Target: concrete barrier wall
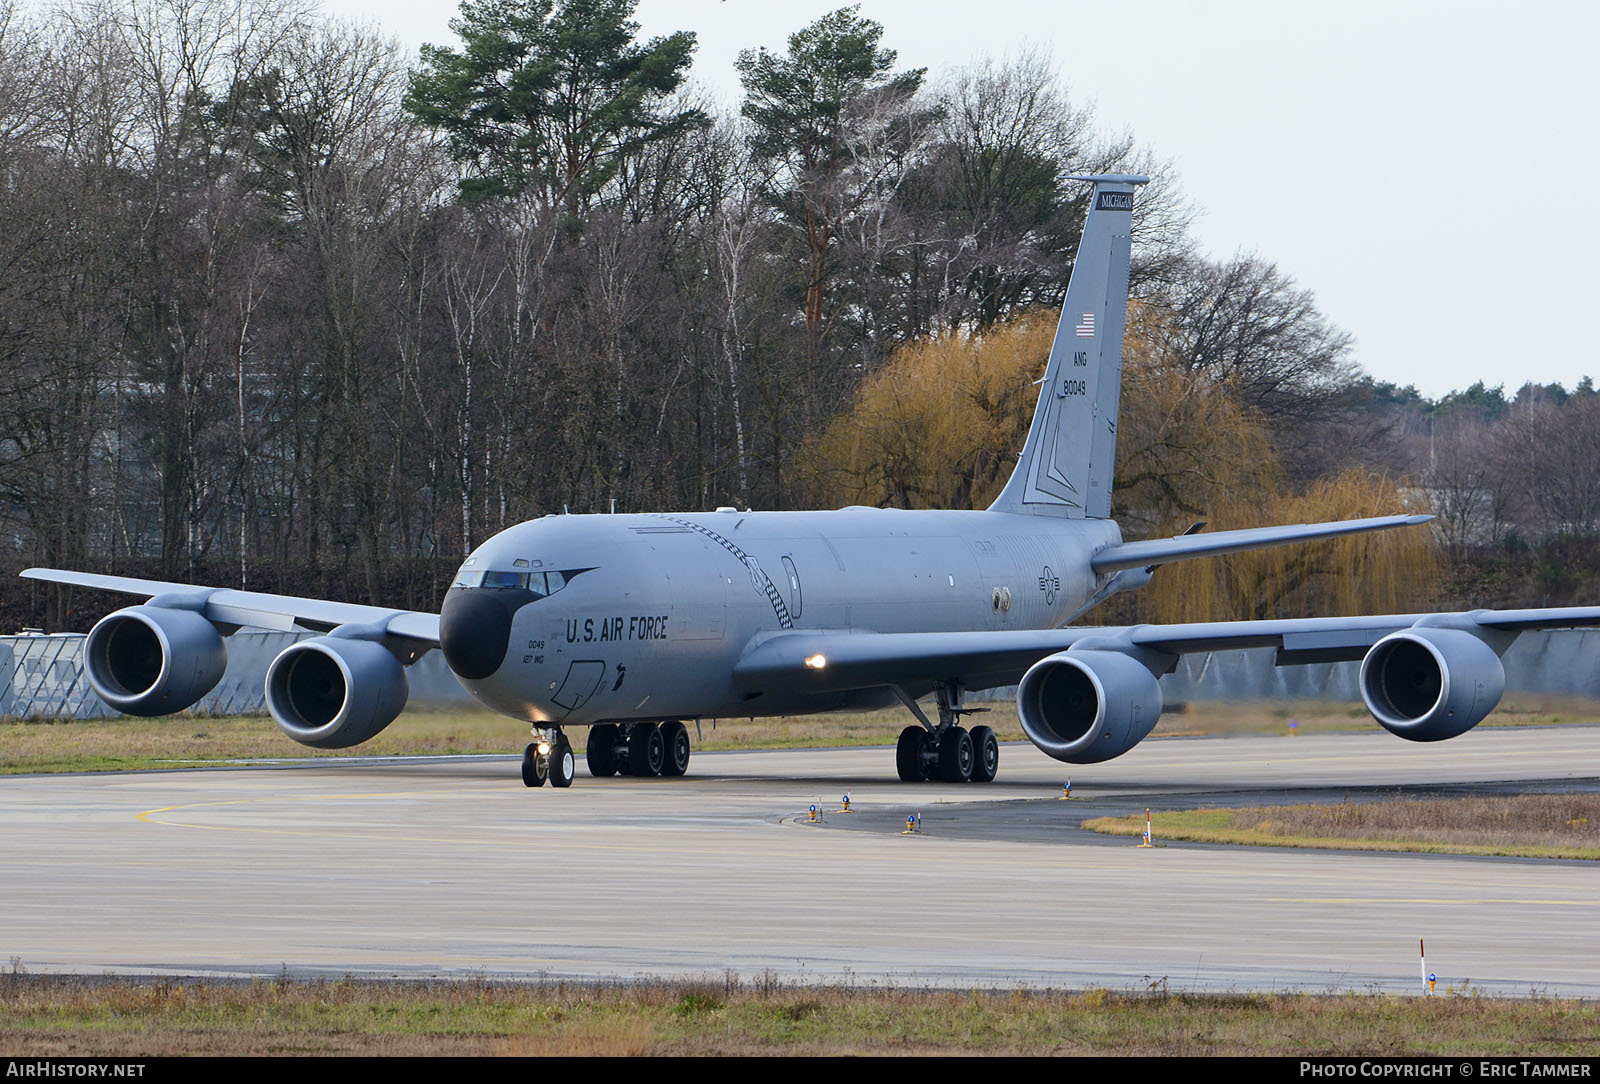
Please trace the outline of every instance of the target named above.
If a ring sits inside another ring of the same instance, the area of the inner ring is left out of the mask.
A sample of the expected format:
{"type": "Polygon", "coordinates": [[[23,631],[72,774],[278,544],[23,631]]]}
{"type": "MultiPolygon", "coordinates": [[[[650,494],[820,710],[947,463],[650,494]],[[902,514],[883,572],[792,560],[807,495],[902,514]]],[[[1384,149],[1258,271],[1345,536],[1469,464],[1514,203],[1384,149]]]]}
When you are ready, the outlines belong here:
{"type": "MultiPolygon", "coordinates": [[[[1357,701],[1358,662],[1275,668],[1271,648],[1189,655],[1161,683],[1166,701],[1221,699],[1287,699],[1357,701]]],[[[82,634],[0,637],[0,718],[89,718],[116,715],[93,692],[82,670],[82,634]]],[[[1506,654],[1507,690],[1600,697],[1600,630],[1525,633],[1506,654]]],[[[264,712],[264,674],[273,657],[302,636],[287,633],[241,632],[228,639],[228,667],[219,685],[195,707],[206,714],[247,714],[264,712]]],[[[411,704],[422,707],[470,707],[475,703],[456,681],[438,651],[431,651],[407,670],[411,704]]],[[[974,699],[999,700],[1015,696],[1015,687],[975,693],[974,699]]]]}
{"type": "MultiPolygon", "coordinates": [[[[1163,694],[1168,700],[1249,699],[1292,699],[1358,701],[1359,662],[1274,667],[1272,648],[1188,656],[1180,660],[1176,672],[1162,680],[1163,694]]],[[[1522,633],[1503,657],[1507,691],[1600,697],[1600,629],[1522,633]]]]}

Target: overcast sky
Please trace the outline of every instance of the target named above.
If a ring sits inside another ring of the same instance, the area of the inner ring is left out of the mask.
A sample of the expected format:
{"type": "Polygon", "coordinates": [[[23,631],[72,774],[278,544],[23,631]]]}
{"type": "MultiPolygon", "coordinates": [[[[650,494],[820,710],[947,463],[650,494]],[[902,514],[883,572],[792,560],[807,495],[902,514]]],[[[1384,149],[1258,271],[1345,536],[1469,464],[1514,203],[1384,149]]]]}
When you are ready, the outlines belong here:
{"type": "MultiPolygon", "coordinates": [[[[1033,46],[1049,50],[1073,99],[1093,105],[1107,132],[1127,131],[1178,169],[1184,191],[1203,212],[1195,233],[1216,258],[1253,250],[1316,292],[1325,314],[1356,337],[1355,357],[1373,375],[1436,396],[1479,380],[1513,391],[1526,380],[1574,385],[1584,374],[1600,375],[1590,323],[1600,272],[1600,185],[1600,5],[1578,2],[1489,3],[1352,0],[1316,5],[1278,2],[1146,0],[1122,4],[1035,0],[862,0],[861,11],[885,26],[884,45],[899,51],[900,67],[927,67],[932,77],[984,55],[999,58],[1033,46]]],[[[641,0],[637,16],[647,36],[691,29],[700,37],[694,76],[735,107],[740,95],[732,61],[743,47],[784,48],[788,34],[840,5],[812,0],[641,0]]],[[[326,10],[373,22],[414,50],[419,43],[457,44],[448,27],[455,3],[384,4],[376,0],[324,0],[326,10]]]]}

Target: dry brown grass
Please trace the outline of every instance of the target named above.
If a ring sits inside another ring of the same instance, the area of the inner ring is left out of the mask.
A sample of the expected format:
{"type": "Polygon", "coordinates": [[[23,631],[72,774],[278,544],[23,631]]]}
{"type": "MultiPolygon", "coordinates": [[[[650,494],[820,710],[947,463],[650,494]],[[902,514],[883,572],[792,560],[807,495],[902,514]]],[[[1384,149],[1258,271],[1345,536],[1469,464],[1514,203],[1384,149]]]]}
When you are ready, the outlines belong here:
{"type": "MultiPolygon", "coordinates": [[[[1258,845],[1401,850],[1600,860],[1600,796],[1589,794],[1527,794],[1451,798],[1265,806],[1256,808],[1195,810],[1155,814],[1152,819],[1156,838],[1258,845]]],[[[1144,832],[1143,816],[1086,820],[1084,827],[1113,834],[1136,835],[1144,832]]]]}
{"type": "Polygon", "coordinates": [[[654,1030],[645,1020],[633,1018],[604,1020],[583,1020],[566,1023],[550,1034],[524,1034],[507,1037],[496,1045],[495,1053],[503,1056],[610,1057],[635,1057],[651,1054],[656,1038],[654,1030]]]}
{"type": "Polygon", "coordinates": [[[328,751],[304,747],[287,738],[268,716],[215,717],[180,715],[155,718],[114,717],[109,719],[13,722],[0,723],[1,771],[61,771],[167,767],[194,762],[350,755],[382,755],[502,753],[521,748],[517,739],[526,732],[513,721],[487,712],[406,712],[381,734],[356,750],[328,751]]]}
{"type": "Polygon", "coordinates": [[[1235,826],[1280,834],[1368,840],[1401,839],[1449,845],[1494,846],[1526,848],[1600,847],[1600,796],[1583,794],[1536,794],[1524,795],[1284,806],[1236,811],[1232,819],[1235,826]]]}
{"type": "Polygon", "coordinates": [[[265,981],[117,980],[31,976],[14,970],[0,977],[0,1056],[102,1056],[306,1054],[431,1055],[889,1054],[974,1053],[1135,1055],[1256,1054],[1291,1055],[1586,1054],[1600,1041],[1600,1009],[1590,1002],[1543,998],[1262,995],[1174,995],[1157,979],[1146,992],[948,991],[886,987],[798,987],[763,977],[639,983],[265,981]]]}

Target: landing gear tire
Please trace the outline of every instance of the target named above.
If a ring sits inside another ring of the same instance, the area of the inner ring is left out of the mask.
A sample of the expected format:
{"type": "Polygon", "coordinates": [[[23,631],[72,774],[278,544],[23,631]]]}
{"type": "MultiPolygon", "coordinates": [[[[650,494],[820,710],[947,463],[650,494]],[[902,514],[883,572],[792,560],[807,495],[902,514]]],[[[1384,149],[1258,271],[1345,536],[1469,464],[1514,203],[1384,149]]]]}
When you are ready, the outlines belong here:
{"type": "Polygon", "coordinates": [[[973,750],[973,765],[971,775],[972,782],[991,783],[997,775],[999,750],[996,735],[992,728],[985,726],[973,727],[970,733],[973,750]]]}
{"type": "Polygon", "coordinates": [[[591,725],[586,746],[586,761],[591,777],[609,777],[616,774],[619,766],[616,751],[618,736],[617,727],[613,724],[591,725]]]}
{"type": "Polygon", "coordinates": [[[660,729],[663,745],[663,761],[660,774],[669,777],[681,777],[687,772],[692,747],[685,725],[679,721],[670,721],[661,724],[660,729]]]}
{"type": "Polygon", "coordinates": [[[919,726],[908,726],[900,733],[896,750],[896,765],[899,778],[906,782],[922,782],[926,777],[924,769],[923,752],[926,732],[919,726]]]}
{"type": "Polygon", "coordinates": [[[575,775],[575,758],[570,743],[563,733],[558,735],[549,752],[548,774],[551,785],[557,788],[566,788],[572,785],[575,775]]]}
{"type": "Polygon", "coordinates": [[[536,743],[531,743],[525,747],[521,768],[522,779],[526,787],[535,788],[543,786],[546,780],[546,767],[541,761],[536,743]]]}
{"type": "Polygon", "coordinates": [[[953,726],[946,729],[939,742],[938,759],[938,777],[942,782],[967,782],[972,778],[974,763],[974,749],[970,734],[963,727],[953,726]]]}
{"type": "Polygon", "coordinates": [[[665,745],[660,727],[656,724],[638,723],[631,727],[628,736],[628,775],[649,777],[661,774],[665,757],[665,745]]]}

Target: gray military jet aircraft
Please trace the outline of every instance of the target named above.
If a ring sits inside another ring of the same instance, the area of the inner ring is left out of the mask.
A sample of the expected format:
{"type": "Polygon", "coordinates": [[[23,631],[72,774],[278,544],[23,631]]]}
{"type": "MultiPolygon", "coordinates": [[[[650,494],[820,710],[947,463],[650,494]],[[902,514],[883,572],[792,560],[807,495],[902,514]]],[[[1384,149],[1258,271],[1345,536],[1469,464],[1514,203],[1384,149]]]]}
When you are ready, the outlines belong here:
{"type": "Polygon", "coordinates": [[[1109,517],[1135,192],[1145,176],[1102,175],[1076,178],[1093,184],[1092,201],[1031,427],[1013,476],[988,511],[914,511],[860,507],[823,511],[547,516],[509,528],[467,555],[437,614],[49,569],[28,569],[26,577],[149,597],[100,620],[85,640],[86,669],[97,694],[123,713],[157,716],[190,707],[219,681],[225,665],[224,637],[244,626],[320,633],[286,648],[267,669],[265,702],[284,733],[305,745],[342,749],[368,740],[394,720],[408,700],[405,667],[437,645],[462,685],[488,707],[533,724],[521,774],[528,786],[572,784],[576,764],[565,728],[588,725],[587,764],[593,775],[683,775],[691,757],[685,719],[789,715],[903,704],[917,721],[901,734],[895,759],[901,780],[992,781],[1000,753],[991,727],[962,727],[963,691],[1019,683],[1019,713],[1025,733],[1046,754],[1069,763],[1094,763],[1124,754],[1152,731],[1163,704],[1157,679],[1185,652],[1272,645],[1279,665],[1361,659],[1360,693],[1378,724],[1406,739],[1431,742],[1463,734],[1493,710],[1505,687],[1501,656],[1520,630],[1600,624],[1600,607],[1116,627],[1064,627],[1110,595],[1143,586],[1162,563],[1424,522],[1425,515],[1248,529],[1126,543],[1109,517]],[[917,703],[933,694],[938,723],[917,703]]]}

